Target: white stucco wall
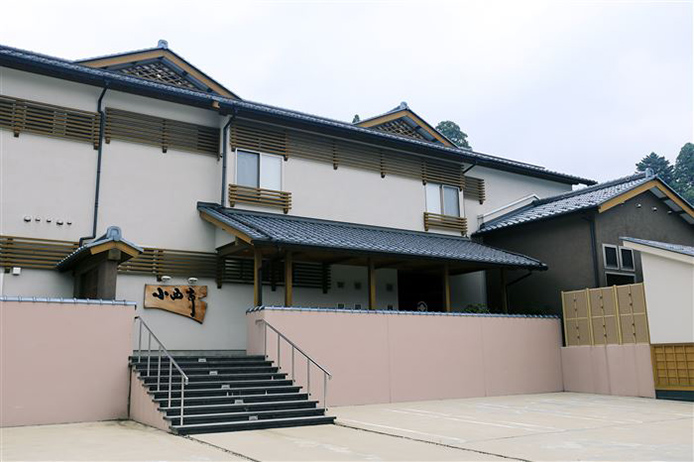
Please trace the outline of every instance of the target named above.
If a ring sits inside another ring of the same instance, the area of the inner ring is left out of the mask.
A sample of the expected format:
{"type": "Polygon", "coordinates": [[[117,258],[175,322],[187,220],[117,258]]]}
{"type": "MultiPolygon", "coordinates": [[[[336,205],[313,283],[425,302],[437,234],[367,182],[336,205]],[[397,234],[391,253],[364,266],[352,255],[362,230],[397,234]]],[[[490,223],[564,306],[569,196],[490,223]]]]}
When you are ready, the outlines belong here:
{"type": "MultiPolygon", "coordinates": [[[[639,247],[643,271],[651,344],[680,343],[694,343],[694,257],[687,257],[683,255],[664,251],[656,251],[650,252],[644,246],[639,247]]],[[[626,246],[634,248],[631,243],[626,242],[626,246]]]]}
{"type": "MultiPolygon", "coordinates": [[[[111,225],[121,226],[125,238],[141,246],[211,252],[230,241],[229,236],[198,217],[197,201],[220,201],[222,164],[216,156],[169,149],[166,154],[156,147],[114,140],[103,146],[101,189],[97,236],[111,225]]],[[[97,152],[90,144],[23,133],[17,138],[8,130],[0,130],[0,234],[76,241],[92,232],[97,152]]],[[[392,175],[381,178],[380,173],[341,166],[335,171],[331,165],[292,157],[283,164],[283,189],[293,194],[292,215],[303,216],[423,231],[423,214],[425,210],[425,188],[420,180],[392,175]]],[[[118,281],[117,298],[137,301],[138,309],[170,349],[236,349],[245,347],[244,311],[252,304],[252,286],[227,284],[218,290],[214,281],[201,279],[199,283],[208,285],[208,317],[202,326],[185,318],[161,311],[142,309],[144,285],[155,283],[154,277],[121,275],[118,281]]],[[[96,112],[100,88],[0,67],[0,94],[96,112]]],[[[461,214],[467,217],[471,233],[477,228],[477,215],[533,192],[542,197],[571,189],[567,185],[475,166],[470,175],[486,179],[487,199],[483,205],[471,199],[461,200],[461,214]]],[[[294,296],[295,305],[336,307],[339,302],[350,308],[368,305],[366,268],[333,266],[332,289],[325,295],[319,290],[296,288],[294,296]],[[337,288],[337,281],[344,282],[345,288],[337,288]],[[355,282],[361,283],[361,289],[354,289],[355,282]]],[[[102,105],[116,108],[210,126],[221,126],[228,120],[217,112],[108,90],[102,105]]],[[[0,293],[8,295],[72,297],[72,277],[52,271],[23,269],[21,276],[3,274],[0,278],[0,293]]],[[[455,309],[485,301],[483,273],[452,277],[452,302],[455,309]]],[[[390,269],[377,270],[377,298],[379,309],[397,305],[397,271],[390,269]],[[391,292],[386,291],[386,283],[394,286],[391,292]]],[[[272,292],[268,286],[265,290],[265,304],[283,304],[283,289],[272,292]]],[[[229,150],[227,183],[235,182],[235,154],[229,150]]],[[[256,208],[260,210],[281,213],[275,209],[256,208]]]]}

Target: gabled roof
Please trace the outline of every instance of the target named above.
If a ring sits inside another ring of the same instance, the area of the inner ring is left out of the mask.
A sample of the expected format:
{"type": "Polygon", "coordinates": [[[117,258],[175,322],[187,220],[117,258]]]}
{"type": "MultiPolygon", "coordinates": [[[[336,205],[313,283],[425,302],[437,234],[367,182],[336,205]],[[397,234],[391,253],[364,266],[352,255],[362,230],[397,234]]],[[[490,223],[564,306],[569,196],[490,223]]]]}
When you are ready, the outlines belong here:
{"type": "Polygon", "coordinates": [[[521,255],[497,249],[460,237],[334,221],[249,211],[222,207],[216,204],[202,202],[197,205],[202,218],[231,233],[253,245],[264,244],[344,251],[355,251],[374,254],[404,256],[534,269],[545,269],[545,265],[540,261],[521,255]]]}
{"type": "Polygon", "coordinates": [[[452,142],[432,126],[410,109],[406,102],[402,102],[399,106],[383,114],[357,122],[356,125],[361,127],[372,128],[413,138],[440,144],[450,147],[456,146],[452,142]]]}
{"type": "Polygon", "coordinates": [[[694,247],[678,244],[668,243],[656,241],[635,238],[627,237],[620,237],[621,240],[654,248],[664,250],[681,254],[689,256],[694,257],[694,247]]]}
{"type": "Polygon", "coordinates": [[[85,245],[78,248],[56,264],[56,268],[60,271],[66,271],[72,269],[81,261],[92,256],[105,252],[112,249],[116,249],[121,251],[121,263],[138,255],[143,252],[142,248],[123,238],[120,228],[116,226],[110,226],[104,235],[85,245]]]}
{"type": "Polygon", "coordinates": [[[25,71],[135,94],[217,111],[223,115],[234,114],[239,117],[295,127],[300,129],[372,144],[380,146],[454,161],[458,161],[568,184],[596,184],[593,180],[549,170],[543,167],[474,151],[445,146],[359,126],[346,122],[245,100],[235,99],[144,79],[105,69],[92,68],[78,63],[33,52],[0,45],[0,65],[25,71]]]}
{"type": "Polygon", "coordinates": [[[110,70],[137,77],[179,87],[211,93],[230,98],[238,98],[238,96],[216,81],[173,51],[169,49],[166,41],[160,40],[157,47],[114,54],[75,61],[75,63],[90,67],[110,70]]]}
{"type": "Polygon", "coordinates": [[[600,213],[604,212],[643,192],[651,190],[657,197],[691,224],[694,224],[694,209],[665,183],[657,177],[647,173],[639,173],[634,175],[603,183],[559,195],[537,200],[526,206],[508,213],[481,225],[479,230],[475,234],[480,234],[585,210],[597,208],[600,213]]]}

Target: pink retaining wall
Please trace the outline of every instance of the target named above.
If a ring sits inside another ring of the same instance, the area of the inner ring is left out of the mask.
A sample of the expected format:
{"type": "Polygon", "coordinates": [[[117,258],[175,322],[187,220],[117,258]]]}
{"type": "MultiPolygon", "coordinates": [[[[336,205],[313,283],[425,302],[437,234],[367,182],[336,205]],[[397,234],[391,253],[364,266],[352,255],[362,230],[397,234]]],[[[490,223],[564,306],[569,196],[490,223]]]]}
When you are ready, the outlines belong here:
{"type": "Polygon", "coordinates": [[[129,375],[128,358],[132,351],[131,335],[135,306],[122,304],[101,305],[90,304],[0,301],[0,426],[12,426],[91,421],[128,418],[129,375]]]}
{"type": "MultiPolygon", "coordinates": [[[[263,317],[332,373],[328,401],[331,406],[474,397],[530,393],[563,391],[560,353],[561,337],[559,319],[549,318],[495,317],[448,315],[399,314],[378,312],[320,311],[284,309],[265,309],[247,314],[248,354],[263,354],[263,328],[255,321],[263,317]]],[[[311,368],[312,395],[314,399],[322,399],[322,374],[315,368],[311,368]]],[[[296,353],[295,362],[297,381],[306,385],[306,361],[296,353]]],[[[291,372],[291,348],[283,344],[280,352],[282,370],[291,372]]],[[[277,359],[276,335],[268,335],[268,354],[273,360],[277,359]]]]}
{"type": "Polygon", "coordinates": [[[650,348],[650,344],[632,344],[628,345],[584,346],[565,347],[561,349],[564,385],[565,391],[604,394],[624,396],[655,397],[654,383],[650,348]]]}

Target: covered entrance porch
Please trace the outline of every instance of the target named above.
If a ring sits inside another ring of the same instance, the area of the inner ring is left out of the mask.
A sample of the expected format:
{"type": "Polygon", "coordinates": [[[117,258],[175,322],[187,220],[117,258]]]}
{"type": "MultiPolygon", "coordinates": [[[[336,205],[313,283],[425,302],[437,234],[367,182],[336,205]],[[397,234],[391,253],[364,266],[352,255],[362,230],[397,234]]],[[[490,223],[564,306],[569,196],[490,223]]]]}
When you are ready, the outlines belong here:
{"type": "MultiPolygon", "coordinates": [[[[198,203],[198,209],[201,217],[234,237],[233,241],[216,249],[220,256],[246,259],[252,272],[254,306],[281,305],[286,307],[301,306],[353,309],[449,312],[465,309],[459,300],[456,305],[453,291],[456,277],[489,270],[502,271],[509,269],[544,270],[546,266],[538,260],[486,246],[458,236],[429,233],[226,208],[210,203],[198,203]],[[304,294],[297,303],[295,287],[306,286],[307,279],[323,293],[307,299],[304,294]],[[283,298],[273,297],[270,301],[263,287],[269,285],[274,293],[277,287],[283,286],[283,298]],[[351,266],[355,270],[347,274],[331,272],[332,268],[351,266]],[[343,295],[347,293],[353,295],[351,304],[343,295]]],[[[506,284],[502,283],[498,290],[505,292],[506,284]]],[[[505,311],[506,307],[502,306],[497,311],[505,311]]]]}

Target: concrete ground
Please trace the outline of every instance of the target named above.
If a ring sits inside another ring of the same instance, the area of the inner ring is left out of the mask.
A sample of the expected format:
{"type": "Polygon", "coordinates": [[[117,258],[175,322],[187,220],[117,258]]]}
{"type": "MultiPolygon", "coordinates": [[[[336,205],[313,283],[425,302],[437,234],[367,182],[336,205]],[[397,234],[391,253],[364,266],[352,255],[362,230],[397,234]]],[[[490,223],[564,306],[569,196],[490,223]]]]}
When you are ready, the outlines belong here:
{"type": "Polygon", "coordinates": [[[568,393],[556,393],[332,408],[330,413],[338,416],[338,425],[199,435],[189,438],[178,437],[130,422],[113,422],[9,428],[1,430],[0,460],[241,460],[294,461],[325,460],[587,460],[694,460],[694,404],[681,402],[568,393]]]}

